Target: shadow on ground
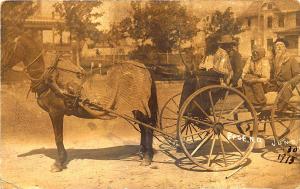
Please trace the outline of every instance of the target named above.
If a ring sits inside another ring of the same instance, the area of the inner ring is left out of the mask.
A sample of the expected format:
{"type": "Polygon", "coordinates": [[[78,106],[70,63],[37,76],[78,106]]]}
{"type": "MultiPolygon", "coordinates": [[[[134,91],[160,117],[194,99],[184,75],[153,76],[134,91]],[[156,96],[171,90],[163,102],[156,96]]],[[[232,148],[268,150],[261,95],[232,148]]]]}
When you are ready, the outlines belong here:
{"type": "MultiPolygon", "coordinates": [[[[68,157],[68,163],[76,159],[82,159],[103,160],[119,160],[134,156],[139,152],[140,146],[138,145],[125,145],[123,146],[118,146],[105,148],[91,149],[67,149],[68,157]]],[[[19,156],[17,157],[24,157],[36,155],[44,155],[54,160],[56,159],[57,151],[55,148],[41,148],[39,149],[35,149],[25,153],[17,155],[19,156]]]]}

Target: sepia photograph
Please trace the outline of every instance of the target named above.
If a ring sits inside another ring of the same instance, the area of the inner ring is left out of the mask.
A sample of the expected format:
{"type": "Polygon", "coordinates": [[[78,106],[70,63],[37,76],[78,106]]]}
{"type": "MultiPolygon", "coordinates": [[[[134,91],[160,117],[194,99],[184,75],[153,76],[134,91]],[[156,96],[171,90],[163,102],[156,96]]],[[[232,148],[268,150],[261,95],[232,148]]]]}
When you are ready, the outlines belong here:
{"type": "Polygon", "coordinates": [[[0,143],[0,189],[224,189],[300,189],[300,0],[1,0],[1,28],[0,143]]]}

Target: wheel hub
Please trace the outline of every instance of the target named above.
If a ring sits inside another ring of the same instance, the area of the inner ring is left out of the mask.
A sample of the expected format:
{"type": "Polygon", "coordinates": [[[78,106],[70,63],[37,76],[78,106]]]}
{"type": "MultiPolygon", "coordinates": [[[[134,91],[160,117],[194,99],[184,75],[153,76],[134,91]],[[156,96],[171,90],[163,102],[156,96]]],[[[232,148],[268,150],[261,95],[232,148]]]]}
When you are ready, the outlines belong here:
{"type": "Polygon", "coordinates": [[[224,127],[222,123],[216,123],[213,128],[215,134],[219,134],[218,135],[223,131],[224,127]]]}

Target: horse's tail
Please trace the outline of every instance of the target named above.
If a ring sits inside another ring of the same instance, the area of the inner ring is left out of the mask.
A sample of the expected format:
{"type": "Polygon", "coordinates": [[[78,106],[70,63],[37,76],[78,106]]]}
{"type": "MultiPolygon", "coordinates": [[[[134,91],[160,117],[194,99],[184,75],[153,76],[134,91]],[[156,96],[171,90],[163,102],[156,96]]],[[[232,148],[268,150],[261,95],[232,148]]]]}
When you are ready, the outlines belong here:
{"type": "Polygon", "coordinates": [[[150,120],[151,124],[155,127],[157,126],[158,112],[158,108],[157,91],[155,82],[152,78],[151,89],[151,93],[148,104],[149,106],[149,107],[151,114],[150,120]]]}

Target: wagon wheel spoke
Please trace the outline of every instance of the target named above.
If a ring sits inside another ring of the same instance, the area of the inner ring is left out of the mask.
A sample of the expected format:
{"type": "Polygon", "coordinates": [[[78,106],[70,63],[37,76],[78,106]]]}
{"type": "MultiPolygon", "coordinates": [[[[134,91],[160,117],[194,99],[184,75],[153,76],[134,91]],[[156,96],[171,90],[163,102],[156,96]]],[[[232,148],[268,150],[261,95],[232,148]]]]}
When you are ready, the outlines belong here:
{"type": "Polygon", "coordinates": [[[226,140],[241,154],[242,157],[243,155],[243,154],[241,150],[230,140],[225,136],[223,132],[221,132],[221,133],[226,140]]]}
{"type": "Polygon", "coordinates": [[[234,108],[228,115],[227,115],[223,117],[227,118],[233,114],[236,110],[238,110],[239,107],[244,104],[245,101],[244,100],[241,102],[235,107],[234,108]]]}
{"type": "Polygon", "coordinates": [[[199,120],[195,119],[185,116],[183,116],[183,118],[188,120],[196,122],[210,127],[213,127],[213,125],[199,120]]]}
{"type": "MultiPolygon", "coordinates": [[[[281,140],[291,133],[295,132],[296,130],[300,129],[300,127],[295,127],[296,123],[295,125],[294,123],[292,127],[290,126],[289,126],[285,132],[281,134],[280,138],[279,139],[281,140]]],[[[289,124],[291,125],[292,123],[289,124]]]]}
{"type": "Polygon", "coordinates": [[[210,132],[201,142],[194,150],[191,154],[192,157],[201,147],[202,145],[203,147],[203,145],[206,141],[210,139],[213,134],[213,132],[210,132]]]}
{"type": "Polygon", "coordinates": [[[176,112],[168,107],[165,108],[167,109],[174,114],[178,115],[178,112],[176,112]]]}
{"type": "Polygon", "coordinates": [[[177,104],[173,98],[171,100],[175,105],[177,108],[178,109],[179,109],[179,105],[177,104]]]}
{"type": "Polygon", "coordinates": [[[178,123],[174,123],[176,124],[169,125],[165,127],[164,128],[164,129],[172,127],[173,127],[178,123]]]}
{"type": "Polygon", "coordinates": [[[208,159],[207,165],[210,167],[211,156],[212,156],[213,151],[215,143],[216,137],[215,133],[214,135],[213,133],[213,139],[212,144],[210,150],[209,158],[208,159]]]}
{"type": "Polygon", "coordinates": [[[255,120],[253,119],[246,119],[248,120],[243,120],[239,121],[229,122],[224,123],[223,122],[224,126],[233,125],[237,125],[243,123],[253,122],[255,120]]]}
{"type": "Polygon", "coordinates": [[[289,128],[289,127],[285,125],[282,121],[278,121],[278,123],[279,123],[284,127],[287,129],[289,128]]]}
{"type": "Polygon", "coordinates": [[[201,138],[199,134],[207,133],[207,132],[211,131],[211,129],[207,129],[205,130],[200,131],[193,133],[192,133],[188,135],[182,136],[185,138],[186,138],[197,135],[201,138]]]}
{"type": "Polygon", "coordinates": [[[191,124],[189,124],[189,127],[188,125],[191,135],[193,143],[194,141],[195,143],[194,137],[191,126],[191,124]]]}
{"type": "Polygon", "coordinates": [[[203,114],[208,118],[211,123],[213,123],[213,122],[209,116],[198,103],[194,100],[192,101],[196,106],[196,107],[200,109],[203,114]]]}
{"type": "Polygon", "coordinates": [[[162,117],[163,119],[172,120],[177,120],[177,118],[166,117],[162,117]]]}
{"type": "MultiPolygon", "coordinates": [[[[192,127],[195,132],[196,132],[200,139],[202,139],[202,138],[199,134],[199,133],[196,128],[195,128],[193,123],[191,123],[191,129],[192,127]]],[[[211,130],[212,129],[208,129],[200,131],[200,133],[203,133],[209,131],[207,130],[211,130]]]]}
{"type": "Polygon", "coordinates": [[[221,109],[218,119],[217,123],[218,122],[219,122],[221,117],[222,117],[223,112],[225,103],[227,99],[228,93],[229,95],[229,90],[227,90],[225,94],[221,109]]]}
{"type": "Polygon", "coordinates": [[[221,135],[218,135],[221,148],[222,152],[225,165],[226,167],[227,165],[226,155],[225,151],[222,139],[221,135]]]}
{"type": "Polygon", "coordinates": [[[181,130],[181,135],[187,127],[187,124],[182,124],[180,127],[182,127],[184,125],[184,126],[181,130]]]}
{"type": "Polygon", "coordinates": [[[295,110],[300,111],[300,108],[294,105],[285,99],[279,99],[283,101],[288,105],[294,108],[295,110]]]}
{"type": "Polygon", "coordinates": [[[186,124],[185,136],[186,134],[187,136],[187,134],[189,130],[189,124],[186,124]]]}
{"type": "Polygon", "coordinates": [[[210,102],[212,109],[213,114],[214,122],[216,122],[216,117],[215,110],[212,97],[211,91],[209,91],[209,96],[210,102]]]}

